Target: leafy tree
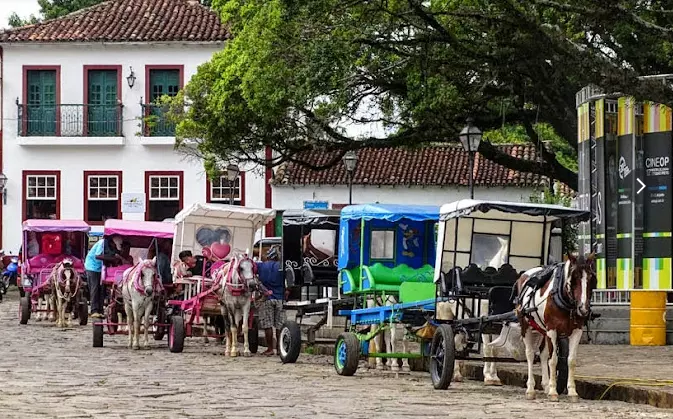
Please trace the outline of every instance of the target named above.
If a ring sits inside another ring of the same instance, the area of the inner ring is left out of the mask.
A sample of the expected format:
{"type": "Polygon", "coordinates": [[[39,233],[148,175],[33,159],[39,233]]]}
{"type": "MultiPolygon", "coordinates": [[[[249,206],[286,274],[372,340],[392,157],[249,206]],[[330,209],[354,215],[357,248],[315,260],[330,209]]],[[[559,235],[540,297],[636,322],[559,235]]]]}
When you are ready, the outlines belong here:
{"type": "MultiPolygon", "coordinates": [[[[37,0],[40,7],[39,18],[32,15],[24,20],[16,13],[10,15],[8,23],[11,27],[20,27],[25,25],[38,23],[39,21],[57,18],[87,7],[95,5],[108,0],[37,0]]],[[[207,6],[211,5],[212,0],[201,0],[201,3],[207,6]]]]}
{"type": "MultiPolygon", "coordinates": [[[[388,0],[214,0],[213,7],[229,25],[234,38],[209,62],[203,65],[174,104],[180,109],[182,99],[190,106],[179,118],[177,146],[205,157],[211,167],[218,161],[251,161],[271,166],[296,158],[298,152],[319,147],[343,151],[361,147],[408,146],[454,141],[469,115],[484,132],[508,126],[536,146],[544,162],[526,161],[504,154],[489,141],[483,141],[479,150],[485,157],[513,169],[552,176],[577,189],[577,179],[571,164],[577,147],[575,93],[587,85],[670,104],[673,95],[667,85],[638,77],[656,73],[673,73],[673,45],[673,1],[657,0],[388,0]],[[375,121],[387,129],[385,136],[355,135],[342,129],[345,124],[363,124],[375,121]],[[269,161],[260,150],[269,145],[276,153],[269,161]],[[196,147],[186,145],[185,139],[196,139],[196,147]],[[553,138],[548,148],[545,138],[553,138]]],[[[320,169],[339,163],[339,154],[333,160],[311,168],[320,169]]]]}

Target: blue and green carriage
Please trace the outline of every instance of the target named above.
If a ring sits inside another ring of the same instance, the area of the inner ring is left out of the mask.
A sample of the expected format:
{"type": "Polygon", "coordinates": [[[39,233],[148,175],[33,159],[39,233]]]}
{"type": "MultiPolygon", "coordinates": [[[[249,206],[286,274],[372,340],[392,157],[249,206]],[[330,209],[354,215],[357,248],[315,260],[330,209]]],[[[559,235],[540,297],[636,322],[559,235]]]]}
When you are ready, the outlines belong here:
{"type": "MultiPolygon", "coordinates": [[[[437,226],[439,215],[439,206],[423,206],[384,204],[351,205],[342,209],[339,222],[338,264],[339,300],[328,302],[334,307],[344,307],[344,301],[353,309],[365,308],[367,298],[382,297],[384,302],[388,297],[394,297],[397,303],[415,303],[419,300],[432,298],[435,287],[433,283],[437,226]]],[[[293,321],[287,321],[281,331],[279,350],[281,360],[285,363],[295,362],[300,352],[301,336],[299,325],[293,321]]]]}
{"type": "MultiPolygon", "coordinates": [[[[409,358],[427,358],[434,387],[440,389],[446,389],[451,382],[455,359],[474,359],[482,350],[482,333],[498,333],[503,322],[516,322],[511,297],[512,287],[520,273],[528,269],[561,260],[561,254],[552,255],[552,239],[554,228],[568,221],[583,221],[589,218],[589,212],[553,205],[508,202],[463,200],[442,206],[440,210],[437,236],[426,243],[427,254],[437,252],[432,275],[433,281],[427,287],[421,274],[414,276],[411,281],[401,277],[398,291],[399,303],[387,306],[343,310],[338,314],[348,316],[351,327],[337,339],[335,350],[335,370],[341,375],[354,375],[361,357],[409,358]],[[396,324],[405,324],[408,330],[416,330],[421,343],[419,353],[386,354],[370,352],[368,342],[384,329],[396,324]],[[437,320],[437,310],[439,302],[455,304],[453,320],[437,320]],[[456,349],[454,336],[461,334],[463,346],[456,349]],[[378,325],[376,329],[361,329],[369,325],[378,325]],[[406,289],[413,289],[412,296],[407,297],[406,289]],[[437,243],[437,249],[430,247],[430,243],[437,243]]],[[[368,284],[371,269],[378,261],[367,254],[366,237],[371,237],[372,227],[361,232],[360,260],[353,245],[345,255],[340,246],[340,267],[346,291],[365,294],[372,286],[368,284]]],[[[512,358],[482,358],[483,362],[517,362],[521,360],[512,358]]],[[[559,346],[559,371],[565,367],[562,342],[559,346]]],[[[560,371],[558,385],[564,388],[564,373],[560,371]]],[[[396,291],[384,287],[375,291],[382,293],[396,291]]],[[[387,266],[394,270],[400,260],[396,260],[387,266]]],[[[374,272],[374,284],[381,284],[374,272]]],[[[355,223],[348,226],[349,231],[354,230],[355,223]]],[[[398,217],[390,215],[390,221],[398,217]]],[[[424,269],[417,264],[416,269],[424,269]]]]}

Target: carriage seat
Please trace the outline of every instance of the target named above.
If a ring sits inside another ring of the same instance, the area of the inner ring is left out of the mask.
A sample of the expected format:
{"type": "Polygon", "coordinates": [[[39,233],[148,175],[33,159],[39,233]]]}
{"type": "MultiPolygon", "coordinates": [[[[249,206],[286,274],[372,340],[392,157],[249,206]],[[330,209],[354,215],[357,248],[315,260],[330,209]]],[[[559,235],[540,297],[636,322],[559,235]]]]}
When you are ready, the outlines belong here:
{"type": "Polygon", "coordinates": [[[434,269],[430,264],[417,269],[411,268],[407,264],[402,264],[391,268],[387,267],[380,263],[367,267],[363,267],[361,291],[383,291],[393,293],[399,293],[400,285],[405,282],[426,283],[433,283],[434,269]]]}
{"type": "Polygon", "coordinates": [[[110,284],[118,283],[121,279],[124,271],[133,265],[120,265],[122,266],[110,267],[105,267],[105,275],[104,282],[110,284]]]}
{"type": "Polygon", "coordinates": [[[487,296],[490,289],[497,287],[512,287],[518,279],[519,274],[511,265],[507,264],[502,265],[499,270],[488,266],[484,271],[474,264],[470,264],[467,268],[463,269],[459,268],[454,268],[442,275],[442,294],[446,296],[451,293],[455,294],[468,293],[479,293],[487,296]]]}
{"type": "Polygon", "coordinates": [[[78,258],[72,256],[60,254],[59,255],[43,254],[38,254],[28,260],[28,264],[31,269],[35,269],[39,270],[51,267],[60,262],[66,258],[70,258],[73,262],[74,268],[77,270],[81,270],[84,268],[82,260],[78,258]]]}

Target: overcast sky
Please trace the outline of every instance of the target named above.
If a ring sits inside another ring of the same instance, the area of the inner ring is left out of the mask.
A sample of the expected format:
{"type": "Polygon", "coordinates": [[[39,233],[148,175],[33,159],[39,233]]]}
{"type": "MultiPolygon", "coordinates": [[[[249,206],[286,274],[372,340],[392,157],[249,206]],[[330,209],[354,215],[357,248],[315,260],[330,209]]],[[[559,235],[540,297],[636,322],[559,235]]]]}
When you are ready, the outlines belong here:
{"type": "Polygon", "coordinates": [[[25,17],[29,16],[31,13],[37,15],[39,7],[36,0],[0,0],[0,28],[7,28],[7,21],[12,12],[17,12],[20,16],[25,17]]]}

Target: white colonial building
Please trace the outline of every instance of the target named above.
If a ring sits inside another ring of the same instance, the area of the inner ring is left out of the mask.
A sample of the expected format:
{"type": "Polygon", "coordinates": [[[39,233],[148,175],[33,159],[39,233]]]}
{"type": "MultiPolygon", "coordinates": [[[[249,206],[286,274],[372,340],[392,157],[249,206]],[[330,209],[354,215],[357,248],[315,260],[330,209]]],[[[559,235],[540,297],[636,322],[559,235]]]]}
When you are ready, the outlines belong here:
{"type": "Polygon", "coordinates": [[[161,109],[152,104],[160,95],[174,95],[214,53],[222,49],[228,34],[215,13],[190,0],[112,0],[58,19],[0,33],[1,61],[2,156],[0,169],[6,177],[5,204],[1,206],[2,246],[15,252],[21,243],[21,221],[30,218],[82,219],[100,228],[105,218],[160,220],[172,217],[182,208],[194,202],[228,202],[232,193],[237,204],[264,208],[270,200],[269,173],[243,170],[232,190],[225,175],[218,181],[208,182],[201,162],[190,160],[174,150],[174,127],[161,116],[161,109]],[[144,123],[149,115],[155,115],[150,124],[144,123]]]}

